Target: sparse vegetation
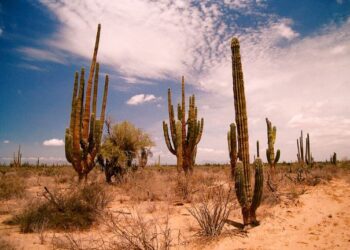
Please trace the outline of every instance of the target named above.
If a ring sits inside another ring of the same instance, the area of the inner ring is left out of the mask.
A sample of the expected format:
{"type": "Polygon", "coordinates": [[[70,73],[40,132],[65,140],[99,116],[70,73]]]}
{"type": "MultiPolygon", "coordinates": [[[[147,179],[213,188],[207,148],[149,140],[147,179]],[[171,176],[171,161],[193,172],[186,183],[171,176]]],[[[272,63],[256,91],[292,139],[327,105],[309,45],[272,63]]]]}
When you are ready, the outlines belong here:
{"type": "Polygon", "coordinates": [[[25,194],[25,184],[23,181],[23,179],[13,175],[4,175],[0,177],[0,201],[3,200],[7,200],[13,198],[22,198],[25,194]]]}
{"type": "Polygon", "coordinates": [[[30,202],[23,211],[7,221],[7,224],[12,225],[19,225],[21,232],[26,233],[34,232],[45,225],[47,229],[69,230],[70,229],[85,229],[92,225],[100,211],[105,208],[112,198],[109,192],[100,184],[93,183],[91,184],[64,191],[56,190],[52,192],[46,188],[43,194],[43,199],[30,202]]]}

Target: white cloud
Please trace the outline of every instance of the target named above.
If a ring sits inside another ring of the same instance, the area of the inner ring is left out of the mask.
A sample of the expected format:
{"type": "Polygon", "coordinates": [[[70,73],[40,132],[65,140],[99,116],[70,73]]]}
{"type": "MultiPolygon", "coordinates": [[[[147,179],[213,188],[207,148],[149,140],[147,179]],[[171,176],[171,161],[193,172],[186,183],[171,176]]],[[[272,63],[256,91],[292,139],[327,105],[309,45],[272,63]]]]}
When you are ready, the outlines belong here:
{"type": "Polygon", "coordinates": [[[3,143],[5,144],[9,144],[11,142],[8,140],[4,140],[3,143]]]}
{"type": "Polygon", "coordinates": [[[160,99],[160,97],[156,98],[153,94],[139,94],[131,97],[126,103],[129,105],[139,105],[148,102],[153,102],[160,99]]]}
{"type": "Polygon", "coordinates": [[[48,61],[63,64],[65,63],[65,58],[64,60],[63,56],[56,54],[47,50],[40,49],[27,47],[21,47],[17,49],[17,50],[24,55],[27,59],[41,61],[48,61]]]}
{"type": "Polygon", "coordinates": [[[4,29],[0,28],[0,37],[3,33],[3,30],[4,29]]]}
{"type": "Polygon", "coordinates": [[[52,138],[54,139],[51,139],[43,141],[43,145],[46,146],[64,146],[64,141],[60,139],[52,138]]]}

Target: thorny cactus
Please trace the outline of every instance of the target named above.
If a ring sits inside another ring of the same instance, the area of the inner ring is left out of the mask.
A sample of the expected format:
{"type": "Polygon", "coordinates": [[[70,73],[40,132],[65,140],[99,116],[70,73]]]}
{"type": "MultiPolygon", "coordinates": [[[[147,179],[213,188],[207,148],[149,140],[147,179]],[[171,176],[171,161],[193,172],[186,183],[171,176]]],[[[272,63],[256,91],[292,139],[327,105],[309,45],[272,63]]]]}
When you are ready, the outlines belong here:
{"type": "Polygon", "coordinates": [[[175,119],[174,110],[171,99],[171,91],[172,90],[168,89],[168,106],[169,118],[170,132],[171,138],[170,140],[167,123],[163,120],[163,129],[165,141],[169,151],[177,157],[177,168],[180,172],[182,168],[186,175],[193,172],[193,166],[195,162],[197,147],[202,135],[204,122],[203,118],[199,121],[197,118],[197,108],[195,105],[195,96],[193,95],[189,97],[189,108],[187,121],[185,115],[185,86],[184,77],[182,77],[182,99],[181,106],[179,103],[177,108],[178,112],[177,121],[175,119]]]}
{"type": "Polygon", "coordinates": [[[95,158],[100,149],[101,137],[102,137],[108,89],[108,75],[106,75],[105,80],[103,99],[100,117],[100,119],[96,119],[97,92],[98,88],[98,84],[99,64],[96,62],[100,36],[101,25],[99,23],[98,27],[95,44],[85,96],[85,105],[84,107],[85,72],[84,68],[81,69],[80,78],[80,82],[78,85],[79,77],[79,73],[75,72],[75,77],[73,93],[69,128],[66,129],[65,140],[65,152],[67,161],[71,163],[79,176],[79,181],[87,178],[87,174],[92,170],[95,165],[95,158]],[[94,83],[92,105],[92,112],[90,112],[92,85],[94,77],[94,83]]]}
{"type": "Polygon", "coordinates": [[[242,208],[242,212],[244,225],[257,225],[258,223],[256,216],[256,211],[260,204],[263,190],[263,165],[261,159],[257,158],[254,162],[255,172],[255,181],[253,194],[251,187],[251,172],[249,162],[249,149],[248,126],[246,105],[243,76],[240,52],[240,46],[237,38],[233,38],[231,42],[232,58],[232,65],[233,87],[235,111],[235,118],[237,126],[238,144],[238,159],[236,163],[235,175],[235,189],[238,200],[242,208]]]}
{"type": "Polygon", "coordinates": [[[274,146],[276,138],[276,130],[277,130],[275,126],[272,126],[271,121],[268,120],[268,118],[266,118],[267,130],[268,148],[267,147],[266,152],[267,160],[271,168],[275,168],[276,165],[279,160],[280,156],[280,150],[278,149],[275,157],[274,146]]]}

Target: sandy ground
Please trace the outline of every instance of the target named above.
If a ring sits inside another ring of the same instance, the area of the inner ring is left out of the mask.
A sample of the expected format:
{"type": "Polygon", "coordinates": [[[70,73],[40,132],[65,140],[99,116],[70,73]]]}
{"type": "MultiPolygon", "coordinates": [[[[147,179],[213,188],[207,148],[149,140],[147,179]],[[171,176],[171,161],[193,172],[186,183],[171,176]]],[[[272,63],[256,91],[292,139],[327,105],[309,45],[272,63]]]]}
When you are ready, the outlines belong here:
{"type": "Polygon", "coordinates": [[[260,226],[250,229],[246,234],[234,233],[229,237],[222,238],[218,241],[209,244],[193,246],[193,248],[204,249],[350,249],[350,184],[341,179],[331,181],[329,184],[310,187],[293,205],[286,202],[279,205],[271,209],[271,214],[262,220],[260,226]]]}
{"type": "MultiPolygon", "coordinates": [[[[261,206],[258,210],[258,218],[262,218],[260,226],[245,231],[241,231],[228,224],[222,236],[212,239],[207,239],[196,235],[197,225],[184,206],[180,207],[171,207],[169,226],[180,230],[187,244],[179,247],[181,249],[350,249],[350,183],[340,179],[335,179],[326,184],[321,184],[314,187],[307,187],[306,192],[294,201],[286,199],[274,207],[261,206]]],[[[49,238],[52,238],[52,233],[46,233],[42,235],[36,233],[30,234],[23,234],[19,233],[18,227],[5,225],[1,222],[10,217],[10,214],[0,214],[0,236],[18,249],[52,249],[49,238]],[[42,245],[41,236],[47,240],[42,245]]],[[[163,202],[143,202],[138,208],[156,216],[170,206],[163,202]]],[[[239,209],[237,207],[230,217],[231,220],[241,222],[239,209]]],[[[111,204],[110,210],[117,210],[126,205],[116,201],[111,204]]],[[[1,204],[2,210],[13,209],[14,204],[9,203],[1,204]]],[[[91,230],[88,234],[96,234],[97,228],[91,230]]]]}

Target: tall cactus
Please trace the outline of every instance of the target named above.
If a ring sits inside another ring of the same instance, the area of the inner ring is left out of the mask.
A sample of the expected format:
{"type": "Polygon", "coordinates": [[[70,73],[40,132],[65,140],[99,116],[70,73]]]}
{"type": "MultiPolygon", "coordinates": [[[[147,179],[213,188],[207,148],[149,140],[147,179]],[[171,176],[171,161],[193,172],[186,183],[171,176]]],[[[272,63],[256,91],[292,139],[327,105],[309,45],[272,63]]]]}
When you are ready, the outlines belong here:
{"type": "Polygon", "coordinates": [[[100,117],[100,119],[96,119],[97,91],[98,87],[99,65],[97,62],[97,55],[99,44],[101,26],[99,23],[98,27],[93,55],[86,89],[85,100],[85,107],[84,104],[85,77],[85,71],[82,67],[80,74],[80,82],[79,79],[79,74],[77,71],[75,75],[71,111],[69,128],[66,129],[65,138],[65,152],[67,161],[71,163],[79,176],[79,181],[87,178],[87,174],[92,170],[95,165],[95,158],[100,149],[101,137],[102,137],[108,90],[109,77],[106,74],[105,81],[103,99],[100,117]],[[93,87],[92,112],[90,112],[91,98],[92,87],[93,87]]]}
{"type": "Polygon", "coordinates": [[[256,142],[257,152],[257,158],[260,158],[260,152],[259,141],[256,142]]]}
{"type": "Polygon", "coordinates": [[[280,156],[280,150],[278,149],[275,157],[274,146],[276,138],[276,130],[277,130],[275,126],[272,126],[272,123],[266,118],[267,129],[268,147],[266,150],[266,152],[267,160],[271,168],[275,168],[276,165],[279,160],[280,156]]]}
{"type": "Polygon", "coordinates": [[[163,129],[165,141],[169,151],[177,157],[177,168],[180,172],[182,168],[186,175],[193,172],[193,167],[195,160],[197,150],[197,146],[200,140],[202,135],[204,122],[203,118],[199,121],[197,118],[197,108],[195,105],[195,96],[193,95],[189,97],[189,106],[187,122],[185,115],[186,110],[185,103],[185,84],[184,77],[182,77],[182,100],[180,105],[179,103],[177,108],[178,112],[177,121],[175,120],[174,109],[172,104],[171,95],[171,91],[172,90],[168,89],[168,104],[169,120],[171,139],[169,136],[168,128],[168,124],[163,120],[163,129]]]}
{"type": "Polygon", "coordinates": [[[256,211],[260,204],[263,190],[263,165],[261,159],[257,158],[254,162],[255,172],[255,181],[253,194],[251,188],[251,172],[249,162],[249,148],[248,125],[245,94],[242,68],[239,42],[237,38],[233,38],[231,42],[232,58],[232,65],[233,87],[235,111],[235,118],[237,126],[238,142],[238,160],[236,163],[234,178],[235,176],[235,189],[238,200],[242,208],[242,212],[244,225],[257,225],[258,223],[256,216],[256,211]]]}

